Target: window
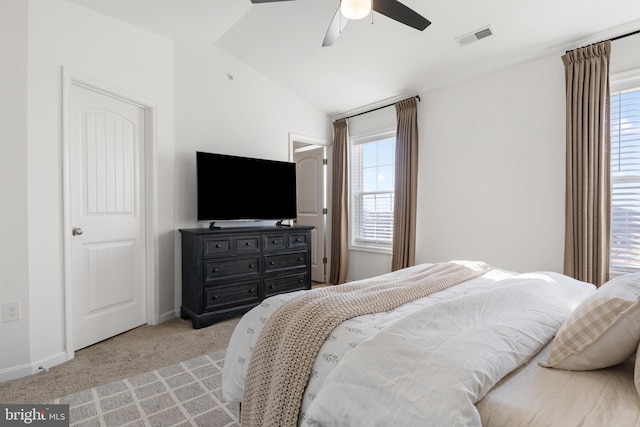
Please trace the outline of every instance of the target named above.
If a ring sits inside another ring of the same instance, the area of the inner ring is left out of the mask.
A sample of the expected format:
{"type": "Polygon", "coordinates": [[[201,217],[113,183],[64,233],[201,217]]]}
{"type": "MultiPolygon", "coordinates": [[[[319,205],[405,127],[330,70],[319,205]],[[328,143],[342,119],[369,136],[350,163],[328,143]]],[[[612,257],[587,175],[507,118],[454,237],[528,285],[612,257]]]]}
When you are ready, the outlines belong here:
{"type": "Polygon", "coordinates": [[[383,251],[390,253],[392,246],[394,202],[395,160],[395,130],[366,137],[353,138],[351,145],[351,201],[351,219],[350,224],[351,246],[357,248],[383,251]]]}
{"type": "Polygon", "coordinates": [[[611,234],[610,273],[612,277],[627,272],[640,271],[640,82],[636,79],[633,87],[620,89],[620,85],[612,84],[611,103],[611,234]]]}

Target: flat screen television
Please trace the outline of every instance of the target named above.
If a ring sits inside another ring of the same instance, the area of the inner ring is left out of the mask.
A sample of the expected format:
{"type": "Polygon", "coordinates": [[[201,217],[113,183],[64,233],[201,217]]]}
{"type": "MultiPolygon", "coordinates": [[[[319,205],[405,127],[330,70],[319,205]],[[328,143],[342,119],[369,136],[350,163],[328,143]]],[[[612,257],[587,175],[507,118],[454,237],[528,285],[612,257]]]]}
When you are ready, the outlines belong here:
{"type": "Polygon", "coordinates": [[[202,152],[196,152],[197,186],[197,221],[211,221],[214,229],[213,222],[219,220],[277,220],[279,225],[283,220],[295,219],[297,216],[296,167],[295,163],[202,152]]]}

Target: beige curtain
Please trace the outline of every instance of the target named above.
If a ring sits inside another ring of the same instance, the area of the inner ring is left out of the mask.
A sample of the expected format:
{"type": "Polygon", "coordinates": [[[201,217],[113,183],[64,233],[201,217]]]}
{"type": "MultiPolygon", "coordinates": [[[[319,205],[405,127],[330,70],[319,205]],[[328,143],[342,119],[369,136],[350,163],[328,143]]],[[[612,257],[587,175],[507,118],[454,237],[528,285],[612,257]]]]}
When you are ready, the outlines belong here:
{"type": "Polygon", "coordinates": [[[608,280],[610,239],[610,117],[609,61],[611,46],[610,40],[566,53],[562,58],[565,66],[566,96],[566,208],[564,273],[577,279],[600,285],[608,280]]]}
{"type": "Polygon", "coordinates": [[[397,119],[395,177],[393,240],[392,271],[415,265],[416,213],[418,161],[418,135],[417,112],[417,99],[413,97],[399,102],[395,104],[397,119]]]}
{"type": "Polygon", "coordinates": [[[329,279],[330,283],[338,285],[345,282],[347,273],[348,249],[348,148],[348,124],[346,119],[342,119],[334,122],[333,160],[332,205],[331,230],[331,265],[329,279]]]}

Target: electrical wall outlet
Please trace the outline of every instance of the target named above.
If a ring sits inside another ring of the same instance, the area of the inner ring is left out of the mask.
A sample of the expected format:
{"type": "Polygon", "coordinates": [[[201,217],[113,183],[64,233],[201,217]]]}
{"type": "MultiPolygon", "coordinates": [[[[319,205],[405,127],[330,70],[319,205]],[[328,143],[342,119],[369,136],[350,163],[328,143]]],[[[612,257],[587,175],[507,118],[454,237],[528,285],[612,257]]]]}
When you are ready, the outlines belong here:
{"type": "Polygon", "coordinates": [[[3,303],[3,322],[7,322],[19,320],[21,319],[20,301],[11,301],[3,303]]]}

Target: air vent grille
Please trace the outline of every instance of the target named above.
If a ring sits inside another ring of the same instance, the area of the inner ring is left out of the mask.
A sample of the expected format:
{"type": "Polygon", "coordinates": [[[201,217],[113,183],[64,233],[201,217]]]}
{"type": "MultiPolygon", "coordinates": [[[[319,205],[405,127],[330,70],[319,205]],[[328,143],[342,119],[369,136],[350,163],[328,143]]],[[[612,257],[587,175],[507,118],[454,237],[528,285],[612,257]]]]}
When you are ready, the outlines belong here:
{"type": "Polygon", "coordinates": [[[462,47],[472,43],[490,36],[494,35],[494,30],[489,26],[481,28],[470,33],[457,37],[456,38],[457,43],[462,47]]]}

